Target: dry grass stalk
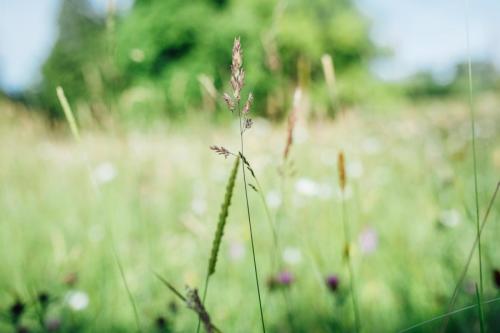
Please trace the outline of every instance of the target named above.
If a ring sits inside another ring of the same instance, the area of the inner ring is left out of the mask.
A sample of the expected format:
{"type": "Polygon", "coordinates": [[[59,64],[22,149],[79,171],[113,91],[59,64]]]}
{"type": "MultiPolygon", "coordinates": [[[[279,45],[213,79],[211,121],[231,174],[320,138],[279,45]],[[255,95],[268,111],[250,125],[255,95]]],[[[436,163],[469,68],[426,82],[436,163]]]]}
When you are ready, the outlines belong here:
{"type": "Polygon", "coordinates": [[[186,297],[179,291],[169,282],[156,272],[153,272],[156,277],[171,291],[181,300],[185,303],[187,307],[195,312],[204,326],[206,331],[210,333],[216,332],[221,333],[221,330],[219,329],[212,323],[209,315],[199,297],[198,290],[195,288],[191,288],[186,285],[186,297]]]}
{"type": "Polygon", "coordinates": [[[342,200],[342,219],[344,231],[344,238],[345,242],[343,255],[348,267],[349,273],[349,280],[351,297],[353,310],[355,329],[356,332],[360,332],[361,328],[359,309],[357,303],[356,289],[355,284],[354,271],[351,257],[350,252],[350,244],[351,242],[350,237],[349,224],[347,220],[347,215],[345,195],[345,191],[347,178],[346,174],[345,165],[345,160],[343,151],[340,151],[338,155],[338,167],[339,185],[341,190],[342,200]]]}
{"type": "Polygon", "coordinates": [[[337,82],[336,78],[334,62],[332,58],[329,54],[324,54],[321,58],[322,66],[325,79],[327,86],[329,98],[334,111],[338,110],[339,104],[338,106],[337,86],[337,82]]]}
{"type": "Polygon", "coordinates": [[[339,185],[342,191],[345,191],[346,183],[346,176],[345,163],[344,154],[341,150],[338,155],[338,171],[339,181],[339,185]]]}
{"type": "Polygon", "coordinates": [[[287,160],[291,147],[293,143],[293,136],[295,127],[297,120],[297,116],[300,106],[302,94],[301,90],[298,86],[295,90],[293,100],[293,106],[292,111],[288,117],[287,130],[287,138],[283,157],[285,161],[287,160]]]}

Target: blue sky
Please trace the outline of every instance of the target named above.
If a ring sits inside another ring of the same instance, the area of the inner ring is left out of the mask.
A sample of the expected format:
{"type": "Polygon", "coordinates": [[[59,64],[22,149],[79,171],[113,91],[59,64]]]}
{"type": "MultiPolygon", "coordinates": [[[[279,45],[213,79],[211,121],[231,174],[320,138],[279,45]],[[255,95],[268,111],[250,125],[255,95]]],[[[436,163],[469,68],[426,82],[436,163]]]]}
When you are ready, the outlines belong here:
{"type": "MultiPolygon", "coordinates": [[[[380,77],[391,80],[402,78],[420,69],[429,69],[444,77],[448,76],[455,63],[464,60],[467,55],[465,31],[466,13],[469,17],[471,54],[473,58],[493,60],[500,68],[500,0],[357,0],[358,7],[372,22],[372,37],[378,44],[392,49],[393,54],[390,59],[374,62],[373,69],[380,77]],[[467,11],[467,1],[471,2],[467,11]]],[[[19,91],[39,79],[39,70],[40,66],[49,53],[57,36],[56,20],[61,0],[0,0],[0,88],[10,91],[19,91]]],[[[107,0],[92,0],[96,9],[104,9],[107,0]]],[[[131,0],[119,0],[125,6],[130,5],[131,0]]]]}

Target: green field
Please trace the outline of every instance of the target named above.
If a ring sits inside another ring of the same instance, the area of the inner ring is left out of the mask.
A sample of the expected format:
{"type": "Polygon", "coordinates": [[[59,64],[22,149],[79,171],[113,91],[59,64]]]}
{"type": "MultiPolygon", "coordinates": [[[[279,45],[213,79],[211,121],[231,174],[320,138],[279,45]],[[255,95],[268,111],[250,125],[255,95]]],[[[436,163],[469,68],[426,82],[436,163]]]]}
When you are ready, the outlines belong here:
{"type": "MultiPolygon", "coordinates": [[[[299,115],[290,157],[292,163],[282,167],[287,125],[271,123],[259,117],[246,135],[246,154],[260,182],[271,215],[269,220],[259,194],[250,189],[249,196],[266,325],[269,332],[353,332],[348,270],[343,255],[344,247],[341,193],[337,176],[337,154],[343,149],[347,165],[346,212],[352,240],[351,252],[362,332],[395,332],[447,312],[448,304],[476,235],[470,120],[465,102],[441,102],[404,107],[406,112],[382,113],[368,109],[348,110],[333,120],[306,121],[299,115]],[[270,290],[267,281],[279,268],[294,275],[291,285],[270,290]],[[330,291],[323,281],[330,273],[338,276],[340,283],[337,291],[330,291]],[[272,226],[280,225],[278,251],[273,245],[272,226]]],[[[147,130],[133,130],[111,123],[104,129],[89,125],[81,128],[82,141],[77,144],[63,122],[55,128],[10,103],[3,103],[0,122],[0,291],[1,332],[10,332],[11,305],[20,300],[27,306],[19,322],[34,332],[45,332],[50,322],[68,332],[133,332],[139,329],[145,332],[193,332],[197,324],[196,316],[154,276],[155,271],[183,292],[184,285],[203,289],[211,245],[233,157],[225,159],[209,150],[209,145],[222,145],[236,153],[240,147],[237,122],[214,125],[201,116],[188,123],[159,123],[147,130]],[[40,292],[50,295],[45,309],[37,299],[40,292]],[[125,281],[136,308],[136,319],[125,281]],[[160,317],[168,322],[162,329],[160,317]]],[[[244,197],[240,171],[215,272],[211,279],[206,306],[213,322],[224,332],[260,332],[260,323],[244,197]]],[[[500,175],[500,118],[498,98],[483,96],[477,100],[477,157],[480,213],[483,217],[500,175]]],[[[499,268],[500,204],[495,202],[482,236],[484,283],[484,302],[499,296],[492,271],[499,268]]],[[[454,309],[477,303],[473,282],[478,282],[478,254],[474,255],[454,309]]],[[[477,307],[451,315],[447,332],[479,332],[477,307]]],[[[500,328],[500,301],[483,306],[489,333],[500,328]]],[[[416,332],[437,332],[443,323],[442,319],[412,330],[416,332]]]]}

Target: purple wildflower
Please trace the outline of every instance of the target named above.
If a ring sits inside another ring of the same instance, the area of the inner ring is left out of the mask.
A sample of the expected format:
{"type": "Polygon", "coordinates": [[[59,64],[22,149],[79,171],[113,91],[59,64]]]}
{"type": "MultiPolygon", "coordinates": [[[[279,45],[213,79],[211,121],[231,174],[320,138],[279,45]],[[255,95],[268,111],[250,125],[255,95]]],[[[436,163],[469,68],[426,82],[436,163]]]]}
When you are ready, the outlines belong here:
{"type": "Polygon", "coordinates": [[[325,280],[326,284],[330,291],[334,292],[337,291],[339,284],[340,281],[339,280],[338,276],[334,275],[328,275],[325,280]]]}
{"type": "Polygon", "coordinates": [[[284,271],[280,272],[276,275],[269,278],[267,282],[268,288],[272,291],[278,288],[280,288],[289,287],[294,281],[294,277],[292,273],[287,271],[284,271]]]}
{"type": "Polygon", "coordinates": [[[291,272],[285,271],[281,272],[280,272],[277,277],[277,281],[280,285],[285,286],[289,286],[293,283],[294,279],[294,278],[291,272]]]}

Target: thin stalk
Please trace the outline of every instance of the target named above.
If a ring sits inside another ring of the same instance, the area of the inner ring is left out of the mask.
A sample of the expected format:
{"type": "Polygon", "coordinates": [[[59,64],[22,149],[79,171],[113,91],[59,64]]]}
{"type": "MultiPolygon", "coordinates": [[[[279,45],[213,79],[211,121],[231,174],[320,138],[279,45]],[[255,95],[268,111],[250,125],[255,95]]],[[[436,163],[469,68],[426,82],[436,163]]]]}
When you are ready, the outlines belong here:
{"type": "MultiPolygon", "coordinates": [[[[56,89],[56,93],[70,128],[73,137],[79,146],[81,144],[80,132],[70,105],[65,95],[62,87],[58,86],[56,89]]],[[[115,247],[114,239],[111,230],[107,224],[105,225],[106,231],[111,236],[111,244],[113,255],[119,269],[121,278],[126,290],[134,312],[134,316],[138,332],[142,332],[137,309],[137,308],[125,277],[122,265],[115,247]]],[[[101,195],[100,188],[92,176],[92,169],[86,153],[81,147],[85,162],[86,165],[91,183],[95,191],[97,198],[100,199],[101,195]]]]}
{"type": "Polygon", "coordinates": [[[345,196],[344,189],[342,189],[341,194],[342,207],[341,211],[344,230],[345,246],[346,256],[348,267],[349,273],[350,289],[353,308],[355,324],[356,332],[360,333],[360,317],[359,310],[357,302],[355,284],[354,277],[354,273],[352,263],[350,257],[350,236],[349,227],[347,221],[347,216],[345,204],[345,196]]]}
{"type": "Polygon", "coordinates": [[[472,146],[473,162],[474,184],[474,190],[476,214],[476,232],[478,239],[477,245],[478,251],[479,273],[479,292],[482,299],[483,294],[483,278],[481,246],[480,229],[479,203],[478,188],[477,166],[476,147],[475,118],[475,113],[473,99],[472,76],[472,70],[470,46],[469,19],[469,0],[466,1],[466,35],[468,71],[468,94],[470,117],[471,126],[472,146]]]}
{"type": "MultiPolygon", "coordinates": [[[[210,275],[208,273],[205,280],[205,284],[202,299],[202,304],[205,305],[205,302],[207,294],[209,282],[210,275]]],[[[199,317],[198,321],[197,328],[196,332],[199,333],[201,325],[201,321],[199,317]]]]}
{"type": "MultiPolygon", "coordinates": [[[[473,305],[466,306],[456,310],[452,311],[446,313],[432,318],[414,325],[399,331],[398,333],[402,333],[410,331],[416,328],[420,327],[437,320],[445,318],[450,316],[476,307],[479,304],[471,304],[473,305]]],[[[500,301],[500,297],[492,299],[482,302],[482,305],[487,305],[495,302],[500,301]]]]}
{"type": "Polygon", "coordinates": [[[268,219],[273,236],[273,240],[276,252],[278,249],[278,245],[277,232],[275,226],[275,224],[273,220],[268,206],[266,200],[264,196],[262,187],[256,176],[254,176],[254,179],[256,183],[258,191],[259,196],[263,204],[267,219],[268,219]]]}
{"type": "MultiPolygon", "coordinates": [[[[134,318],[137,326],[137,330],[138,332],[142,332],[137,307],[130,289],[127,282],[124,272],[123,267],[117,253],[114,243],[113,239],[111,243],[111,244],[115,260],[119,269],[120,275],[125,288],[127,293],[127,295],[132,306],[134,314],[134,318]]],[[[111,237],[112,239],[112,234],[111,237]]]]}
{"type": "Polygon", "coordinates": [[[485,333],[485,323],[483,307],[482,302],[482,298],[479,292],[478,286],[476,282],[475,287],[476,295],[477,299],[479,320],[480,324],[480,333],[485,333]]]}
{"type": "MultiPolygon", "coordinates": [[[[479,232],[476,236],[468,255],[466,263],[461,273],[458,281],[455,287],[448,307],[448,311],[451,312],[457,299],[458,293],[465,277],[471,262],[475,250],[481,234],[484,229],[486,223],[498,193],[500,189],[500,180],[497,184],[489,203],[482,221],[479,232]]],[[[449,321],[447,316],[440,331],[445,332],[447,326],[449,321]]]]}
{"type": "MultiPolygon", "coordinates": [[[[245,197],[247,212],[248,222],[250,234],[251,242],[252,253],[254,268],[255,278],[257,291],[259,304],[260,315],[262,327],[262,331],[265,333],[266,332],[262,305],[260,290],[257,265],[255,251],[251,219],[249,204],[248,195],[246,176],[245,167],[244,163],[241,163],[243,178],[245,197]]],[[[238,110],[240,133],[240,143],[241,153],[244,157],[243,127],[242,122],[241,111],[240,106],[238,101],[238,110]]]]}
{"type": "Polygon", "coordinates": [[[269,207],[264,196],[264,190],[259,181],[254,171],[246,157],[242,155],[244,160],[243,162],[247,167],[250,171],[253,178],[256,184],[256,191],[261,201],[264,208],[269,225],[272,233],[273,239],[273,244],[274,258],[272,264],[271,271],[274,272],[275,268],[279,259],[279,246],[276,227],[272,217],[270,211],[269,207]]]}

